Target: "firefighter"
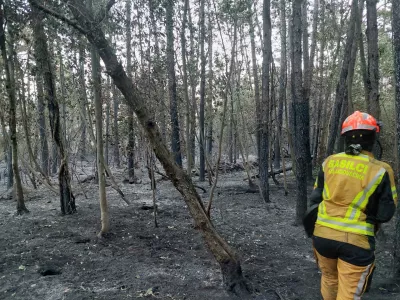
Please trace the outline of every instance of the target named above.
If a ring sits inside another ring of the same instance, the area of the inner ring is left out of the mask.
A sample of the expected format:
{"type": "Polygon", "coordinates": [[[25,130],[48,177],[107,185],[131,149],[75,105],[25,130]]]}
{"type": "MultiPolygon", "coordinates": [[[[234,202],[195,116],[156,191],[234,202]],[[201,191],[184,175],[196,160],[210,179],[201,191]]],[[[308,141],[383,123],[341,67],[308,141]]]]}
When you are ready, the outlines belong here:
{"type": "Polygon", "coordinates": [[[374,158],[372,151],[380,127],[375,118],[368,114],[356,111],[343,122],[341,133],[345,140],[346,146],[345,152],[329,156],[323,163],[315,183],[314,189],[310,197],[310,207],[318,205],[315,226],[312,237],[314,254],[322,274],[321,281],[321,293],[324,300],[341,300],[360,299],[365,290],[374,270],[375,254],[375,235],[381,223],[387,222],[393,217],[397,203],[397,194],[395,186],[393,170],[389,165],[374,158]]]}

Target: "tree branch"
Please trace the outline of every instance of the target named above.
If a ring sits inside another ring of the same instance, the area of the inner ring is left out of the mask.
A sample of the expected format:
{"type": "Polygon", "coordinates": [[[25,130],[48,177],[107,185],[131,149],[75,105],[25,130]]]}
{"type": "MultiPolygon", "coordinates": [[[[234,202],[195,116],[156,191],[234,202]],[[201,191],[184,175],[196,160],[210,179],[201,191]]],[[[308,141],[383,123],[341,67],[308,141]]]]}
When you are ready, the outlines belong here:
{"type": "MultiPolygon", "coordinates": [[[[69,19],[66,17],[58,13],[51,9],[46,7],[39,3],[34,0],[29,0],[29,3],[34,7],[64,22],[71,26],[77,30],[81,33],[85,35],[87,32],[74,21],[69,19]]],[[[115,0],[110,0],[110,2],[114,1],[115,0]]]]}

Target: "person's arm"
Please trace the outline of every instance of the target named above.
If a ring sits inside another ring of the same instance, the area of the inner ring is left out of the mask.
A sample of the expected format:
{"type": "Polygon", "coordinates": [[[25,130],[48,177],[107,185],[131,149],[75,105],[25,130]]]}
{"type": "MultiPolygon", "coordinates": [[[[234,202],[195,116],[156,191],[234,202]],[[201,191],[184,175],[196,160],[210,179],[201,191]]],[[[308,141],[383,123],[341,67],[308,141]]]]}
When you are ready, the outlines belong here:
{"type": "Polygon", "coordinates": [[[385,172],[383,177],[375,192],[371,196],[369,202],[367,206],[367,221],[376,224],[388,222],[393,216],[395,212],[396,207],[395,203],[397,197],[392,191],[391,181],[388,172],[385,172]]]}
{"type": "Polygon", "coordinates": [[[313,206],[313,205],[321,203],[323,199],[322,194],[323,194],[324,184],[324,172],[322,166],[319,172],[314,185],[314,189],[311,194],[310,197],[309,206],[313,206]]]}

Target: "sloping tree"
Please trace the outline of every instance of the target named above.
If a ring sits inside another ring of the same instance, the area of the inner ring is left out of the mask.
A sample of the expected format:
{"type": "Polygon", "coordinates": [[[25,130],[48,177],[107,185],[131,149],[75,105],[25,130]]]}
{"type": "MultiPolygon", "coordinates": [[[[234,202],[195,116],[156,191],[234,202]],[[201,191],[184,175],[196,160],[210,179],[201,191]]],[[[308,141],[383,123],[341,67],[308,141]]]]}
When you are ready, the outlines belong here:
{"type": "Polygon", "coordinates": [[[218,233],[207,216],[200,197],[197,192],[190,178],[182,168],[177,165],[161,136],[161,132],[143,97],[126,73],[122,65],[118,59],[113,48],[111,47],[98,23],[106,17],[108,11],[115,2],[111,1],[95,16],[89,11],[86,8],[82,2],[77,0],[71,0],[67,4],[76,21],[72,21],[66,17],[56,12],[52,9],[47,8],[34,0],[30,0],[30,2],[44,11],[60,19],[79,30],[96,48],[106,67],[108,73],[124,96],[125,102],[134,109],[139,122],[145,131],[152,146],[155,154],[164,168],[166,173],[178,191],[182,194],[184,199],[195,222],[197,228],[201,230],[204,239],[209,249],[220,265],[224,281],[225,286],[228,290],[241,295],[248,295],[248,290],[242,273],[240,260],[235,252],[223,238],[218,233]]]}

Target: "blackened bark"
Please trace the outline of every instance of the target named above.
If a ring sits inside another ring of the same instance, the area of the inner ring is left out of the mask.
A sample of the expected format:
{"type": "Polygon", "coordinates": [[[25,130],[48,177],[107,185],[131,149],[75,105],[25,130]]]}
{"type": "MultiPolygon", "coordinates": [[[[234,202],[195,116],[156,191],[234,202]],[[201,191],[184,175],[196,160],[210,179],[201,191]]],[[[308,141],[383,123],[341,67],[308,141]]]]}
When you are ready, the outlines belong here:
{"type": "MultiPolygon", "coordinates": [[[[30,212],[25,205],[24,198],[18,164],[18,153],[17,134],[16,105],[15,84],[15,80],[11,59],[7,56],[5,26],[4,4],[2,0],[0,0],[0,40],[1,56],[3,60],[4,69],[6,76],[6,88],[9,101],[9,121],[11,148],[9,158],[9,162],[12,161],[12,165],[14,184],[14,197],[16,197],[17,203],[17,214],[22,214],[30,212]]],[[[9,42],[13,45],[13,39],[9,42]]]]}
{"type": "Polygon", "coordinates": [[[283,111],[283,107],[286,100],[287,76],[287,44],[286,37],[287,39],[286,12],[286,0],[280,0],[280,32],[281,54],[281,61],[279,79],[279,98],[277,118],[277,134],[280,138],[276,138],[275,145],[274,167],[278,169],[280,167],[281,153],[281,143],[283,139],[281,137],[282,133],[283,111]]]}
{"type": "Polygon", "coordinates": [[[43,80],[42,76],[36,76],[37,95],[38,105],[37,109],[38,111],[39,138],[40,142],[40,147],[41,167],[45,175],[48,176],[49,172],[49,148],[48,146],[46,130],[45,113],[44,95],[43,88],[43,80]]]}
{"type": "MultiPolygon", "coordinates": [[[[174,157],[177,164],[182,167],[182,157],[180,143],[180,133],[178,114],[177,98],[176,81],[175,69],[174,46],[174,33],[173,35],[174,27],[173,20],[174,0],[166,0],[166,22],[167,44],[167,58],[168,80],[168,86],[170,102],[170,117],[172,130],[171,135],[171,146],[174,157]]],[[[204,113],[204,105],[203,107],[203,115],[204,113]]],[[[203,123],[204,121],[204,114],[203,116],[203,123]]],[[[204,128],[204,122],[203,125],[204,128]]]]}
{"type": "Polygon", "coordinates": [[[79,46],[79,81],[80,99],[80,103],[79,103],[81,111],[81,127],[80,148],[79,146],[80,152],[80,156],[81,160],[86,159],[86,146],[87,136],[86,138],[87,128],[86,112],[87,102],[87,97],[85,81],[85,48],[83,42],[84,41],[80,41],[79,46]]]}
{"type": "Polygon", "coordinates": [[[259,167],[260,179],[260,188],[261,196],[265,202],[270,202],[269,197],[268,169],[269,155],[269,117],[270,113],[269,111],[270,105],[269,82],[269,78],[271,58],[271,29],[270,6],[270,0],[263,0],[263,52],[262,75],[262,81],[261,120],[260,151],[260,163],[259,167]]]}
{"type": "Polygon", "coordinates": [[[191,105],[189,97],[188,75],[187,66],[187,57],[186,52],[187,54],[186,43],[186,30],[188,21],[188,17],[187,17],[189,5],[189,0],[184,0],[183,16],[182,20],[181,37],[181,57],[182,55],[183,87],[184,99],[186,110],[186,126],[185,130],[186,136],[186,148],[187,170],[188,174],[191,173],[193,157],[192,157],[190,137],[191,119],[190,121],[191,111],[191,105]]]}
{"type": "Polygon", "coordinates": [[[62,214],[71,214],[76,212],[75,199],[72,193],[70,182],[70,177],[68,167],[68,159],[63,140],[62,135],[60,118],[59,105],[56,99],[55,88],[49,52],[47,46],[47,40],[43,26],[43,14],[39,10],[32,6],[33,16],[33,31],[35,42],[35,56],[38,67],[38,72],[37,76],[43,76],[44,80],[45,93],[45,97],[47,101],[52,136],[57,146],[61,161],[58,176],[59,181],[60,197],[61,210],[62,214]]]}
{"type": "MultiPolygon", "coordinates": [[[[128,107],[127,113],[128,137],[127,151],[128,165],[128,171],[129,183],[135,183],[134,172],[134,146],[135,142],[134,137],[135,139],[134,128],[134,120],[133,118],[134,112],[132,108],[128,107]]],[[[132,40],[131,39],[131,0],[126,0],[126,21],[125,25],[126,33],[126,48],[127,70],[128,78],[132,78],[132,64],[131,60],[132,56],[131,45],[132,40]]]]}
{"type": "Polygon", "coordinates": [[[205,147],[204,143],[205,127],[204,113],[205,103],[205,81],[206,83],[205,72],[206,61],[205,50],[205,0],[200,0],[200,53],[200,66],[201,64],[200,73],[200,96],[199,119],[199,154],[199,181],[205,181],[205,147]]]}
{"type": "Polygon", "coordinates": [[[114,141],[113,139],[114,145],[113,150],[114,162],[117,168],[121,167],[120,166],[120,162],[119,141],[119,136],[118,119],[119,103],[117,91],[115,84],[112,83],[113,104],[113,135],[114,141]]]}
{"type": "Polygon", "coordinates": [[[377,0],[366,0],[367,14],[367,34],[368,56],[368,77],[370,85],[369,96],[369,103],[370,107],[368,112],[378,119],[380,118],[379,93],[379,61],[378,38],[377,15],[377,0]]]}
{"type": "Polygon", "coordinates": [[[259,160],[260,158],[260,142],[261,132],[260,128],[261,124],[261,110],[260,89],[259,82],[258,69],[256,53],[255,36],[254,29],[253,12],[251,2],[252,1],[248,1],[249,19],[249,30],[251,46],[252,64],[252,70],[254,82],[254,88],[255,106],[256,112],[255,110],[256,124],[256,134],[257,154],[259,160]]]}

